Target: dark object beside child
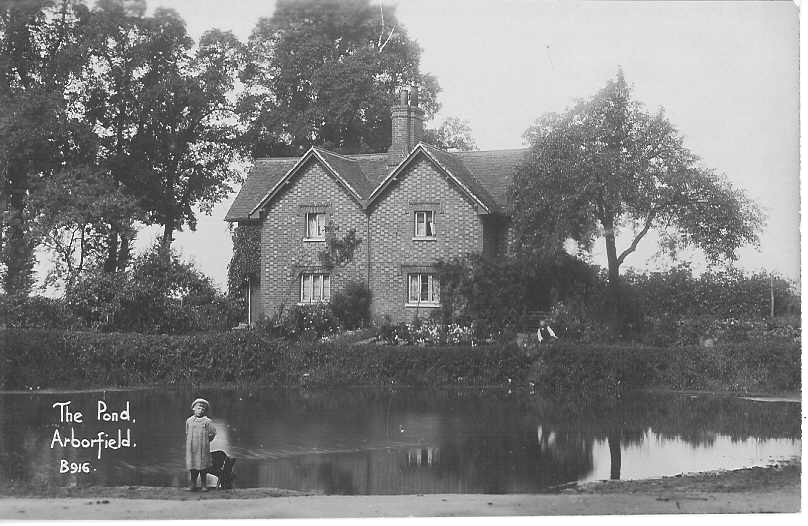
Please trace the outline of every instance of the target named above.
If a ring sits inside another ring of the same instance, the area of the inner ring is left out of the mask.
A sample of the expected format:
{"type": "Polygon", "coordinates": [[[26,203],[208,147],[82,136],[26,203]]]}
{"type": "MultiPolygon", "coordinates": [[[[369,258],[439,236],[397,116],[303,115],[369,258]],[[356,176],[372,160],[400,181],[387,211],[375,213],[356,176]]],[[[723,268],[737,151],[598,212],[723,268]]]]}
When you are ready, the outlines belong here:
{"type": "Polygon", "coordinates": [[[213,465],[208,472],[208,473],[217,477],[218,479],[217,487],[221,489],[233,489],[234,483],[236,476],[233,470],[236,459],[228,456],[225,452],[218,450],[211,453],[213,465]]]}

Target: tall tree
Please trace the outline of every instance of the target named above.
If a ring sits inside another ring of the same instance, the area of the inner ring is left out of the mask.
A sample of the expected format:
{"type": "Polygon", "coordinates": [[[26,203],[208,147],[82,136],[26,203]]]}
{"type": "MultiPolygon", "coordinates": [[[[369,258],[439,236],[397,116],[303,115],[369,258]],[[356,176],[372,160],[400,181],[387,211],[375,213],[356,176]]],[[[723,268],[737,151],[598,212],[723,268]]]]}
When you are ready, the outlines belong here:
{"type": "Polygon", "coordinates": [[[235,78],[242,56],[241,46],[232,33],[210,30],[203,35],[196,50],[189,54],[190,39],[186,37],[184,23],[173,12],[158,10],[154,16],[155,45],[152,54],[164,60],[151,71],[160,82],[150,82],[145,95],[142,120],[135,136],[134,165],[137,169],[127,178],[127,186],[139,195],[148,220],[164,226],[163,245],[169,247],[175,230],[185,227],[196,228],[195,207],[209,213],[212,207],[232,191],[230,184],[240,179],[240,172],[236,164],[240,159],[240,136],[233,107],[229,98],[234,88],[235,78]]]}
{"type": "MultiPolygon", "coordinates": [[[[141,213],[137,218],[149,224],[162,224],[164,249],[170,246],[174,231],[187,226],[195,230],[197,209],[207,212],[231,191],[230,183],[238,181],[240,173],[235,165],[240,156],[238,124],[232,101],[236,77],[243,60],[242,46],[232,34],[213,30],[205,33],[196,47],[187,33],[184,21],[173,10],[157,9],[151,17],[143,17],[137,4],[128,6],[118,0],[108,0],[96,10],[96,38],[99,43],[88,75],[91,79],[86,95],[88,117],[99,131],[102,165],[136,202],[141,213]]],[[[124,221],[116,233],[121,236],[121,246],[125,247],[127,225],[124,221]]],[[[109,260],[114,258],[114,238],[110,244],[109,260]]]]}
{"type": "Polygon", "coordinates": [[[565,239],[572,238],[589,248],[599,236],[604,238],[608,262],[608,277],[616,316],[614,322],[619,322],[618,300],[621,265],[652,228],[658,230],[663,240],[662,248],[671,252],[686,246],[700,247],[711,261],[736,259],[735,249],[747,244],[756,244],[763,219],[759,208],[744,193],[714,171],[701,166],[697,157],[685,146],[682,138],[661,110],[651,115],[632,97],[630,88],[620,70],[592,99],[580,102],[562,114],[549,114],[538,120],[525,134],[531,145],[529,159],[514,180],[512,192],[518,247],[528,251],[559,247],[565,239]],[[623,250],[618,252],[617,239],[621,231],[629,232],[631,240],[623,250]]]}
{"type": "MultiPolygon", "coordinates": [[[[97,142],[96,173],[91,180],[120,197],[127,195],[123,174],[131,168],[132,144],[141,116],[143,81],[149,71],[149,43],[151,34],[143,18],[145,7],[145,0],[98,0],[93,9],[87,29],[90,45],[80,81],[72,96],[83,109],[82,118],[92,126],[97,142]]],[[[106,219],[106,237],[103,243],[105,255],[101,264],[106,272],[120,271],[127,267],[135,234],[134,220],[143,219],[143,213],[136,205],[136,199],[132,196],[123,208],[128,214],[116,213],[106,219]]]]}
{"type": "Polygon", "coordinates": [[[0,226],[0,261],[3,267],[2,284],[7,294],[27,294],[32,286],[33,252],[39,242],[33,222],[38,213],[31,198],[53,174],[74,162],[86,162],[88,133],[84,126],[71,117],[65,93],[83,63],[83,29],[87,16],[87,8],[75,0],[0,1],[0,118],[0,200],[2,219],[0,226]]]}
{"type": "Polygon", "coordinates": [[[247,127],[252,153],[257,156],[299,155],[314,144],[346,153],[379,152],[387,149],[391,142],[390,107],[395,104],[397,90],[404,85],[419,86],[421,104],[429,117],[437,110],[436,94],[440,90],[434,77],[419,73],[420,49],[396,18],[393,6],[371,5],[370,0],[280,0],[272,17],[260,19],[248,42],[250,61],[242,74],[245,91],[239,102],[239,110],[247,127]]]}
{"type": "Polygon", "coordinates": [[[455,117],[447,117],[438,128],[430,129],[425,130],[424,141],[439,148],[449,151],[468,151],[477,150],[478,148],[472,134],[471,126],[468,121],[455,117]]]}

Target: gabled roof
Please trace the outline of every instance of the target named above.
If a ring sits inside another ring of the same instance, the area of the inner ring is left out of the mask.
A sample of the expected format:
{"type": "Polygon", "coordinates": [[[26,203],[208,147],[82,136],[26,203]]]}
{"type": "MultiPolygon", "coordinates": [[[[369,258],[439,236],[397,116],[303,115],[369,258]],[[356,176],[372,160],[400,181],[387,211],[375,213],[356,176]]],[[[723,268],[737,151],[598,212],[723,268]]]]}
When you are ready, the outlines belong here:
{"type": "Polygon", "coordinates": [[[466,195],[476,202],[488,213],[497,212],[497,205],[488,193],[457,157],[450,153],[425,144],[420,142],[413,150],[374,190],[368,200],[368,205],[375,201],[407,166],[417,158],[419,154],[423,154],[456,183],[466,195]]]}
{"type": "Polygon", "coordinates": [[[282,158],[276,158],[256,159],[254,164],[229,210],[225,217],[225,221],[245,221],[250,219],[250,213],[255,207],[277,182],[299,161],[300,157],[290,157],[282,158]]]}
{"type": "Polygon", "coordinates": [[[509,209],[509,190],[514,175],[525,160],[530,149],[527,148],[497,150],[457,152],[453,153],[476,179],[494,200],[501,212],[508,213],[509,209]]]}
{"type": "Polygon", "coordinates": [[[249,218],[255,218],[259,209],[271,200],[295,174],[299,171],[312,159],[317,159],[327,170],[348,192],[357,202],[360,206],[364,206],[365,197],[370,185],[364,177],[356,162],[350,159],[319,148],[312,147],[277,181],[249,213],[249,218]]]}
{"type": "Polygon", "coordinates": [[[421,155],[425,156],[457,184],[459,188],[488,213],[507,213],[508,190],[514,174],[525,157],[528,149],[520,149],[462,152],[447,152],[420,142],[413,151],[397,166],[391,170],[387,163],[388,156],[384,153],[376,154],[340,155],[314,146],[304,156],[297,158],[274,158],[257,160],[225,218],[226,221],[242,221],[258,219],[258,211],[277,194],[286,182],[312,158],[316,158],[354,198],[361,206],[366,207],[380,196],[396,175],[400,173],[412,162],[421,155]]]}

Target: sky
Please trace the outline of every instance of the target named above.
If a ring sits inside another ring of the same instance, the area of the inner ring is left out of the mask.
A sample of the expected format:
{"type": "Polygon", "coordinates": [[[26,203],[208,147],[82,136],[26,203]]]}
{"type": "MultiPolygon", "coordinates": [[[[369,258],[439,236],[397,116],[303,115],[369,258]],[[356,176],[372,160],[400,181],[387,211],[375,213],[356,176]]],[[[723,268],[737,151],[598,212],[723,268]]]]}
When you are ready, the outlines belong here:
{"type": "MultiPolygon", "coordinates": [[[[800,278],[799,97],[799,12],[791,1],[743,1],[695,2],[471,0],[400,0],[394,3],[398,20],[422,48],[421,69],[436,76],[442,89],[439,98],[442,108],[435,121],[454,115],[469,121],[478,146],[483,150],[525,146],[521,135],[542,113],[562,111],[577,99],[590,97],[622,68],[636,98],[654,112],[660,105],[705,166],[719,171],[759,203],[767,217],[759,248],[741,248],[738,266],[749,271],[774,271],[796,281],[800,278]]],[[[272,16],[274,1],[148,0],[150,10],[158,6],[174,8],[186,21],[190,33],[195,39],[212,27],[230,31],[245,41],[260,17],[272,16]]],[[[176,233],[175,247],[224,288],[232,246],[224,216],[235,194],[215,208],[212,216],[200,215],[197,231],[176,233]]],[[[639,269],[664,269],[670,261],[656,256],[656,243],[649,237],[624,264],[639,269]]],[[[142,249],[152,243],[159,229],[142,229],[135,247],[142,249]]],[[[605,265],[605,249],[601,241],[593,250],[593,261],[605,265]]],[[[702,261],[698,254],[688,254],[698,269],[702,261]]]]}

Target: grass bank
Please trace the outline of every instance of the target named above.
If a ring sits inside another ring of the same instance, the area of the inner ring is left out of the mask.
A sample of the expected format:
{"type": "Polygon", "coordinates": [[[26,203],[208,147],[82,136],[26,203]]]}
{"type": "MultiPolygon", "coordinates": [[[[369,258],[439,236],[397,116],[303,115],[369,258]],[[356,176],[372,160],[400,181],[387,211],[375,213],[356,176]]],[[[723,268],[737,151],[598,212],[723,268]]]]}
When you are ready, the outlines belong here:
{"type": "Polygon", "coordinates": [[[710,347],[657,347],[637,345],[604,345],[561,342],[525,350],[512,343],[473,347],[460,345],[434,347],[355,345],[348,342],[314,343],[294,343],[279,339],[268,339],[253,331],[237,331],[179,336],[8,329],[0,331],[0,389],[120,387],[196,383],[254,383],[276,386],[414,385],[421,386],[507,385],[524,386],[532,380],[538,389],[549,394],[582,393],[617,393],[625,389],[652,388],[750,393],[757,392],[778,393],[800,391],[800,344],[788,341],[747,342],[710,347]]]}

